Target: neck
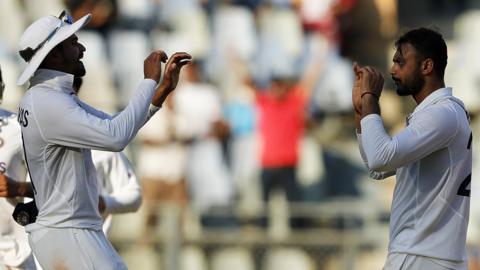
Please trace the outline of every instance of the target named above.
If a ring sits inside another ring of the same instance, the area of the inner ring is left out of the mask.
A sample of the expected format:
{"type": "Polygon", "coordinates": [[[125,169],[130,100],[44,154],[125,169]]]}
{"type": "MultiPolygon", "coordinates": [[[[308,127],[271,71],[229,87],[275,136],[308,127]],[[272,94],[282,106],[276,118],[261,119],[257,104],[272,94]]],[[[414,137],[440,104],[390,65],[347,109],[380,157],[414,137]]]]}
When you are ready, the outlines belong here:
{"type": "Polygon", "coordinates": [[[426,81],[424,87],[416,94],[412,95],[412,96],[415,101],[417,105],[419,104],[428,96],[433,92],[441,88],[445,88],[445,84],[443,80],[429,80],[431,81],[426,81]]]}

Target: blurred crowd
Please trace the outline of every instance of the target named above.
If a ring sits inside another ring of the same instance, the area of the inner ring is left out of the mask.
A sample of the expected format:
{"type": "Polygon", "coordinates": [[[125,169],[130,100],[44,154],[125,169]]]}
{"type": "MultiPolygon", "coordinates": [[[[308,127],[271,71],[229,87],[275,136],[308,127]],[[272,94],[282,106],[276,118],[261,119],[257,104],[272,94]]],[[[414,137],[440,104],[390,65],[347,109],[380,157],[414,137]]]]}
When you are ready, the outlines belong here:
{"type": "MultiPolygon", "coordinates": [[[[176,51],[186,51],[193,55],[194,63],[188,67],[176,92],[141,133],[130,154],[144,183],[147,205],[156,205],[158,200],[174,201],[183,204],[187,203],[201,211],[216,207],[230,207],[242,200],[251,201],[254,194],[266,201],[272,189],[283,188],[289,201],[306,201],[299,177],[308,185],[321,181],[324,166],[320,140],[315,133],[324,122],[333,117],[333,122],[350,120],[350,91],[352,84],[351,59],[385,68],[388,62],[384,53],[389,39],[396,34],[396,1],[338,0],[317,1],[313,0],[293,1],[288,0],[202,1],[198,0],[162,1],[89,0],[85,1],[2,1],[2,33],[0,51],[2,66],[6,73],[7,89],[4,105],[13,110],[24,89],[19,89],[12,84],[22,65],[15,52],[19,35],[31,19],[66,9],[77,19],[89,11],[94,15],[86,30],[78,34],[80,42],[87,48],[84,61],[87,71],[81,97],[94,106],[113,113],[124,106],[141,77],[143,66],[141,60],[153,49],[161,49],[170,54],[176,51]]],[[[319,200],[328,195],[358,195],[353,178],[350,183],[342,183],[332,192],[317,190],[307,192],[310,200],[319,200]]],[[[352,125],[347,122],[347,131],[343,126],[331,131],[326,141],[338,139],[338,132],[353,138],[352,125]]],[[[337,158],[333,154],[326,162],[337,158]]]]}
{"type": "MultiPolygon", "coordinates": [[[[154,49],[163,49],[169,56],[176,51],[184,51],[193,55],[195,61],[183,72],[180,84],[161,109],[147,124],[127,152],[142,182],[144,199],[142,222],[147,235],[158,226],[160,207],[189,208],[199,215],[202,226],[223,227],[239,226],[245,222],[233,215],[220,218],[208,214],[215,211],[261,216],[272,194],[279,190],[285,200],[294,203],[319,203],[335,198],[352,197],[371,201],[374,211],[388,211],[394,180],[376,184],[367,179],[357,148],[351,104],[352,73],[351,68],[353,61],[378,67],[385,72],[387,90],[392,88],[388,73],[393,47],[392,42],[401,29],[403,6],[395,0],[43,0],[0,1],[0,63],[6,84],[2,106],[15,112],[25,89],[16,86],[15,82],[24,64],[16,52],[19,37],[28,24],[45,14],[58,15],[65,8],[76,18],[92,12],[93,18],[86,29],[78,33],[79,40],[86,48],[84,62],[86,70],[81,98],[95,107],[113,113],[124,107],[143,74],[143,59],[154,49]]],[[[469,9],[469,1],[458,1],[459,15],[451,19],[452,31],[447,34],[449,50],[446,83],[454,87],[454,94],[463,99],[473,116],[480,112],[479,73],[480,57],[478,49],[480,38],[470,31],[480,25],[480,11],[469,9]]],[[[409,101],[401,100],[391,91],[386,91],[382,97],[382,111],[386,126],[393,132],[404,124],[404,113],[414,106],[409,101]]],[[[312,225],[311,221],[291,218],[291,228],[304,228],[312,225]]],[[[432,11],[450,1],[425,1],[425,9],[432,11]]],[[[261,227],[269,227],[268,218],[259,218],[255,223],[261,227]]],[[[480,204],[472,198],[472,212],[480,212],[480,204]]],[[[480,170],[477,164],[474,174],[480,170]]]]}

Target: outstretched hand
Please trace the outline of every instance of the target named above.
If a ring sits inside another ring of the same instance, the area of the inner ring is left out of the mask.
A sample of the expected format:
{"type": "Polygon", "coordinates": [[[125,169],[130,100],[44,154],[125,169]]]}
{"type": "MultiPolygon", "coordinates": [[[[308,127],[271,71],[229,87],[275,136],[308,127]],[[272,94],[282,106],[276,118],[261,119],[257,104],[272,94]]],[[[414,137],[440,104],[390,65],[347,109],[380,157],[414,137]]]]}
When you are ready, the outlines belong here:
{"type": "Polygon", "coordinates": [[[161,84],[162,88],[169,92],[173,91],[176,87],[178,83],[180,71],[182,67],[190,63],[192,58],[190,54],[183,52],[177,52],[171,56],[166,65],[163,80],[161,84]]]}

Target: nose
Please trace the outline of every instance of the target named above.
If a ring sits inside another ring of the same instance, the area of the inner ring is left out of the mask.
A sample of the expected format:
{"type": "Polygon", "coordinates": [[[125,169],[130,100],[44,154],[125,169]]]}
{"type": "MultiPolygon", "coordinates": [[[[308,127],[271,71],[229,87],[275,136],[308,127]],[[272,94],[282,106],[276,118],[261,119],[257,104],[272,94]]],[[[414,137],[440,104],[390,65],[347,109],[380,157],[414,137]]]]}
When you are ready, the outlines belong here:
{"type": "Polygon", "coordinates": [[[389,70],[390,75],[393,76],[395,75],[395,66],[396,65],[392,64],[389,70]]]}

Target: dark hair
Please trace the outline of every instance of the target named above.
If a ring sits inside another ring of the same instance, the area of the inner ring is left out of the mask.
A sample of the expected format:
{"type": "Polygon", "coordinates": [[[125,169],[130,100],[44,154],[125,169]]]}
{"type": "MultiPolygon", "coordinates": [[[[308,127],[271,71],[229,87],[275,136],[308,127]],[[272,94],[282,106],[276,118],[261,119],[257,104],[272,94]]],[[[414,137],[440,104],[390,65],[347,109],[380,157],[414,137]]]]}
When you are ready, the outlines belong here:
{"type": "Polygon", "coordinates": [[[447,47],[444,39],[441,33],[431,29],[422,27],[422,28],[413,29],[400,36],[395,43],[396,50],[400,49],[401,45],[408,43],[412,45],[416,50],[419,56],[424,58],[418,60],[423,60],[429,58],[433,60],[434,64],[434,70],[438,77],[443,80],[448,57],[447,54],[447,47]]]}

